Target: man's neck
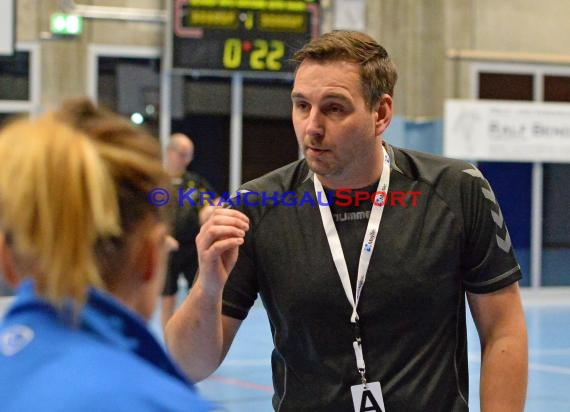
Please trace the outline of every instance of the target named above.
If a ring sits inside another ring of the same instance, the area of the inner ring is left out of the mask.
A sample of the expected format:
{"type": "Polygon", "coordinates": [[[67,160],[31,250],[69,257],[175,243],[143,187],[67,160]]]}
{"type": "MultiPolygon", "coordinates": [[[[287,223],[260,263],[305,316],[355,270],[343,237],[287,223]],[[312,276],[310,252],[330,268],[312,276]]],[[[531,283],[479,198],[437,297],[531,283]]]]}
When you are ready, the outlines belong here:
{"type": "Polygon", "coordinates": [[[322,185],[328,189],[336,190],[337,189],[358,189],[373,185],[379,181],[381,175],[382,169],[381,171],[382,166],[381,165],[379,173],[374,175],[350,178],[338,178],[329,176],[325,176],[317,175],[322,185]]]}
{"type": "Polygon", "coordinates": [[[184,175],[184,171],[177,171],[167,170],[168,175],[172,178],[179,178],[183,176],[184,175]]]}
{"type": "Polygon", "coordinates": [[[383,157],[383,149],[380,147],[378,152],[373,154],[371,158],[367,161],[363,160],[360,164],[356,165],[356,169],[344,171],[345,173],[337,175],[317,175],[322,185],[330,189],[357,189],[369,186],[379,181],[381,176],[384,164],[383,157]]]}

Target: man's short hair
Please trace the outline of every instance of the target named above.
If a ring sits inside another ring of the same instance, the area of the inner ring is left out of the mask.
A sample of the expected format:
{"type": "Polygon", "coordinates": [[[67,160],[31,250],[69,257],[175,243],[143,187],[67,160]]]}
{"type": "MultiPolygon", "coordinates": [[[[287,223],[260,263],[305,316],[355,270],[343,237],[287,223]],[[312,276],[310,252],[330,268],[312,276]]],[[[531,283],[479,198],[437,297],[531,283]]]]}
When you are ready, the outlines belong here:
{"type": "Polygon", "coordinates": [[[368,107],[372,108],[381,96],[385,93],[393,96],[395,86],[397,79],[397,73],[396,68],[386,50],[371,37],[361,32],[337,30],[327,33],[309,42],[294,54],[292,60],[297,69],[304,60],[313,60],[318,62],[341,61],[353,62],[360,65],[360,75],[364,99],[368,107]]]}

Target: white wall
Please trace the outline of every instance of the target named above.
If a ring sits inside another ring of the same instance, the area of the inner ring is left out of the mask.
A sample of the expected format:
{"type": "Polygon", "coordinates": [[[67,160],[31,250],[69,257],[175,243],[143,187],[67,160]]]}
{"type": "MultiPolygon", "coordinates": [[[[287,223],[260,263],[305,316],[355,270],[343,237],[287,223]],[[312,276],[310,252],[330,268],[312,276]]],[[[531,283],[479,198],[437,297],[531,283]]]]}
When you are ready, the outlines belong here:
{"type": "Polygon", "coordinates": [[[0,319],[2,319],[5,312],[7,308],[11,302],[13,298],[9,297],[0,297],[0,319]]]}
{"type": "Polygon", "coordinates": [[[0,3],[0,55],[6,54],[8,55],[12,54],[14,46],[14,16],[15,18],[14,4],[15,0],[2,0],[0,3]]]}

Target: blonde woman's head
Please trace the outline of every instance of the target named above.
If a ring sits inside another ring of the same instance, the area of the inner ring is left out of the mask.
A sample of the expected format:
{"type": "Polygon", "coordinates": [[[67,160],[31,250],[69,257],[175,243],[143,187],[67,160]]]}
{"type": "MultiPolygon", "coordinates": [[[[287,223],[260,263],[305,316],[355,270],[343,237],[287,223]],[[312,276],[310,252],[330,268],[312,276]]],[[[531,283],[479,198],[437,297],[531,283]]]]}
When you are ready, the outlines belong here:
{"type": "Polygon", "coordinates": [[[146,201],[150,189],[167,185],[168,179],[161,166],[159,145],[154,138],[137,129],[124,119],[97,107],[86,99],[67,102],[59,111],[48,113],[37,119],[15,121],[0,131],[0,161],[2,165],[0,176],[0,230],[3,236],[2,256],[5,275],[12,278],[33,277],[39,294],[59,308],[67,299],[79,306],[84,302],[87,290],[91,287],[107,290],[146,317],[150,316],[156,295],[149,298],[159,290],[167,253],[167,234],[164,211],[146,201]]]}

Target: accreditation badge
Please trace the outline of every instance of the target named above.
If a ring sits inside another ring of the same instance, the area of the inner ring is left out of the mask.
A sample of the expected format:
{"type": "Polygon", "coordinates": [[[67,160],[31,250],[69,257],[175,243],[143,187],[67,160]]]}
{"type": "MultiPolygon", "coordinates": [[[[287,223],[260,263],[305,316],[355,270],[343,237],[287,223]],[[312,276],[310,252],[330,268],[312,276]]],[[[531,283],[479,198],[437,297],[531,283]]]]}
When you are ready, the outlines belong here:
{"type": "Polygon", "coordinates": [[[351,387],[352,398],[355,412],[364,412],[368,411],[373,412],[386,412],[383,399],[380,382],[371,382],[365,384],[355,385],[351,387]]]}

